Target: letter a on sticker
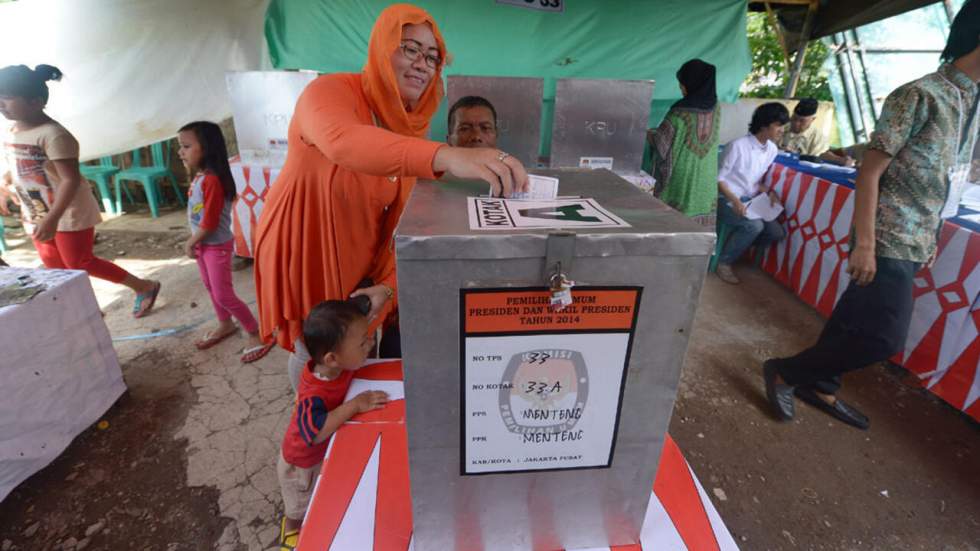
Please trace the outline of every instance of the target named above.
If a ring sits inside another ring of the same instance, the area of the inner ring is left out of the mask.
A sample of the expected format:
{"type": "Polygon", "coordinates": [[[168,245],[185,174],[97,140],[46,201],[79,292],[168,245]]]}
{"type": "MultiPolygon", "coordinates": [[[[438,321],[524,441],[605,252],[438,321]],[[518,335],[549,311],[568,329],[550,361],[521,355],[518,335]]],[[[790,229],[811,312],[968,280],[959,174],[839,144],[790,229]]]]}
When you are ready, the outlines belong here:
{"type": "Polygon", "coordinates": [[[602,222],[602,220],[593,216],[583,216],[579,211],[583,210],[585,206],[581,204],[571,204],[558,207],[548,207],[524,209],[517,210],[521,216],[528,218],[534,218],[574,222],[602,222]]]}

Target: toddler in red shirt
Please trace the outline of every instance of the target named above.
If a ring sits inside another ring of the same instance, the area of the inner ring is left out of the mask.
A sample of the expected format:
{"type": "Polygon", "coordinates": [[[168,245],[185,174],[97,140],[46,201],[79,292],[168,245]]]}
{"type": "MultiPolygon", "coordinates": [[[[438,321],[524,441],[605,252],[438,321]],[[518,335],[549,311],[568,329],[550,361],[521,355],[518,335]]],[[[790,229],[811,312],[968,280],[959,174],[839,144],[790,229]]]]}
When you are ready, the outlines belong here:
{"type": "Polygon", "coordinates": [[[364,364],[373,343],[368,327],[367,313],[371,305],[362,296],[348,301],[324,301],[313,308],[303,324],[303,340],[312,358],[307,364],[300,377],[295,408],[283,440],[277,469],[284,505],[284,514],[280,536],[281,549],[294,549],[298,541],[299,530],[312,496],[315,477],[320,470],[331,435],[354,415],[382,407],[388,400],[388,395],[380,391],[365,391],[347,402],[343,402],[355,373],[364,364]]]}

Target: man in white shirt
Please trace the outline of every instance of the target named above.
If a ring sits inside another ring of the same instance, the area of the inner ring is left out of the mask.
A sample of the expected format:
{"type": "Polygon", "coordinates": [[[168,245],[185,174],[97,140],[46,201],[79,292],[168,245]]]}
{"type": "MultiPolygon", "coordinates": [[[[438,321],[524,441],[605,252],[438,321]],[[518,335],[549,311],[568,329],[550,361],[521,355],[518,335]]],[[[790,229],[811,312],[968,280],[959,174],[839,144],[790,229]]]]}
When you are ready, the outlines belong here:
{"type": "Polygon", "coordinates": [[[781,240],[786,232],[778,222],[746,218],[747,202],[762,193],[769,192],[769,201],[778,202],[776,195],[762,186],[762,180],[777,155],[779,142],[790,119],[788,111],[782,104],[773,102],[760,105],[753,114],[748,134],[731,142],[726,146],[719,166],[718,185],[720,194],[718,202],[718,224],[728,226],[729,234],[720,254],[716,272],[720,279],[733,285],[740,282],[730,266],[736,261],[753,245],[762,246],[781,240]]]}

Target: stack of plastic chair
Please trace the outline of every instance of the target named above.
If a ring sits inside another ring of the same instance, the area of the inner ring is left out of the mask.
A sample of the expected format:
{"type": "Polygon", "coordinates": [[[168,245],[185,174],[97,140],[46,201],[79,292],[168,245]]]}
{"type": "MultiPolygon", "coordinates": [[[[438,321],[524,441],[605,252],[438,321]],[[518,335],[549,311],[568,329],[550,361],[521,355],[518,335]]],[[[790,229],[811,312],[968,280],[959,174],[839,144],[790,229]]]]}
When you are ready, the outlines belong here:
{"type": "MultiPolygon", "coordinates": [[[[80,165],[80,172],[84,178],[93,182],[96,186],[99,193],[104,210],[108,214],[116,214],[116,209],[114,205],[110,191],[110,183],[112,176],[120,171],[119,167],[113,165],[111,156],[107,156],[100,159],[97,165],[80,165]]],[[[130,203],[132,199],[130,195],[130,203]]]]}
{"type": "Polygon", "coordinates": [[[158,217],[158,207],[162,202],[163,194],[157,183],[158,179],[169,180],[178,202],[182,206],[186,203],[177,184],[175,175],[169,169],[166,161],[169,156],[169,151],[165,146],[166,142],[159,142],[151,145],[151,153],[152,163],[148,166],[141,166],[140,150],[134,150],[132,156],[133,163],[131,167],[117,173],[114,179],[116,211],[122,213],[121,192],[122,183],[126,181],[134,181],[140,183],[143,187],[153,218],[158,217]]]}

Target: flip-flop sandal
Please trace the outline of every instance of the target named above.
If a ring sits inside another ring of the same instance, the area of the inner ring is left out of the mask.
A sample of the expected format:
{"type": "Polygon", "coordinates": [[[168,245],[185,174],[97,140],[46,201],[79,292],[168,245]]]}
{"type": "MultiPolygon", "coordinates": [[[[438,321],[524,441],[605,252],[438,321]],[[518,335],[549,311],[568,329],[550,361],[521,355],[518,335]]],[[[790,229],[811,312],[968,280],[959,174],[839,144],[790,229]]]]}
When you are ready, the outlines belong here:
{"type": "Polygon", "coordinates": [[[285,526],[285,516],[281,522],[279,542],[280,546],[280,551],[295,551],[296,547],[298,544],[299,530],[292,530],[286,533],[285,526]]]}
{"type": "Polygon", "coordinates": [[[153,289],[148,293],[141,293],[137,295],[133,309],[133,318],[141,318],[148,314],[153,307],[161,288],[161,283],[156,281],[153,289]]]}
{"type": "Polygon", "coordinates": [[[214,346],[238,332],[238,328],[236,327],[230,331],[218,334],[208,333],[205,338],[195,343],[196,348],[199,350],[205,350],[214,346]]]}
{"type": "Polygon", "coordinates": [[[268,354],[275,345],[274,343],[275,342],[249,348],[243,351],[243,355],[241,357],[241,363],[245,364],[254,362],[260,360],[268,354]]]}

